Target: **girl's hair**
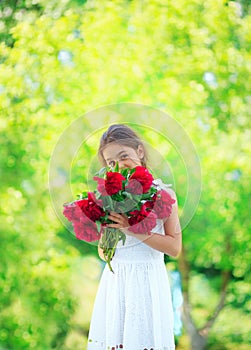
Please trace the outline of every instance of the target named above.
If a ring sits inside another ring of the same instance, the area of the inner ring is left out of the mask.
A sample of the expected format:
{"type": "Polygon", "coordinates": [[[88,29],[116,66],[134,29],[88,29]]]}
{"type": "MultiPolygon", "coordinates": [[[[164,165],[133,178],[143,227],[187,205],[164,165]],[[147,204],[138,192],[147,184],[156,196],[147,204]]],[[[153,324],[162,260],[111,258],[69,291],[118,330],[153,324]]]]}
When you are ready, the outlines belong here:
{"type": "Polygon", "coordinates": [[[133,148],[136,152],[137,150],[139,145],[141,145],[143,149],[144,153],[144,157],[141,160],[141,162],[142,166],[146,167],[147,159],[147,152],[145,147],[143,143],[138,136],[132,129],[127,126],[123,124],[112,124],[102,136],[100,142],[98,153],[99,158],[103,166],[106,166],[106,162],[103,155],[103,151],[106,146],[111,143],[118,143],[118,144],[133,148]]]}

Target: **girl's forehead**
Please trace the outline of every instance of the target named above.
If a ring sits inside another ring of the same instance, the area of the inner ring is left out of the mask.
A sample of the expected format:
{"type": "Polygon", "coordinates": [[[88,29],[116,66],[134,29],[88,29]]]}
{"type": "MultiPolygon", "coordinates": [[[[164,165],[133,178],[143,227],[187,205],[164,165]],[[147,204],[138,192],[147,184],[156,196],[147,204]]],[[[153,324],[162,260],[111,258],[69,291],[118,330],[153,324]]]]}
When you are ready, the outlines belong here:
{"type": "Polygon", "coordinates": [[[130,147],[117,143],[113,143],[109,144],[104,148],[103,153],[104,157],[107,156],[115,156],[119,153],[123,151],[131,152],[135,150],[134,149],[130,147]]]}

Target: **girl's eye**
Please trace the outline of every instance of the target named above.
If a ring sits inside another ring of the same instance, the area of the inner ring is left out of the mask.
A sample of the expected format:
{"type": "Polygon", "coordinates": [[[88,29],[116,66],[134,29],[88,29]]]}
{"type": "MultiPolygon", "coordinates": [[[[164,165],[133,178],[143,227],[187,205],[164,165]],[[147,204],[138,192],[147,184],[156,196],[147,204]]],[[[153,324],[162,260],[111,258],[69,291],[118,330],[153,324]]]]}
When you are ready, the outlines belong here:
{"type": "Polygon", "coordinates": [[[127,154],[123,154],[121,157],[121,159],[125,159],[129,157],[128,156],[127,154]]]}

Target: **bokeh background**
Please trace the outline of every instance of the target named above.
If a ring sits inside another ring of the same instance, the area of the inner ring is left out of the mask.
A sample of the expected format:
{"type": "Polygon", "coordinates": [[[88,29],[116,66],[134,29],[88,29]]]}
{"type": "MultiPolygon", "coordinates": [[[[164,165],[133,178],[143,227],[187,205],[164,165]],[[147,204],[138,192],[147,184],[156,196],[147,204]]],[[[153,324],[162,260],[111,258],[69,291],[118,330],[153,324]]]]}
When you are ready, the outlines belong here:
{"type": "MultiPolygon", "coordinates": [[[[51,201],[48,180],[49,165],[54,148],[61,134],[77,118],[96,108],[110,104],[128,102],[145,104],[169,114],[185,129],[194,144],[201,163],[202,175],[202,193],[195,215],[183,232],[184,249],[179,259],[165,258],[168,271],[180,272],[183,297],[182,331],[176,334],[177,350],[235,350],[249,350],[251,341],[251,273],[250,269],[251,253],[251,184],[250,180],[251,168],[251,78],[251,1],[203,0],[101,1],[61,0],[2,0],[0,4],[0,100],[1,104],[0,135],[1,146],[0,157],[0,224],[0,267],[0,350],[38,349],[85,350],[93,304],[103,266],[97,254],[97,247],[77,240],[61,222],[55,212],[51,201]]],[[[75,194],[85,189],[88,160],[95,156],[95,147],[88,147],[84,156],[76,159],[76,175],[71,179],[62,173],[60,187],[71,181],[75,194]]],[[[182,187],[184,180],[184,168],[173,165],[175,188],[181,208],[187,194],[182,187]]],[[[172,149],[153,136],[150,143],[157,148],[163,144],[164,157],[172,164],[172,149]]],[[[86,117],[84,126],[87,131],[93,132],[93,121],[86,117]]],[[[141,130],[141,137],[149,140],[149,129],[141,130]]],[[[103,123],[108,125],[111,121],[108,114],[103,123]]],[[[165,120],[156,120],[161,125],[165,120]]]]}

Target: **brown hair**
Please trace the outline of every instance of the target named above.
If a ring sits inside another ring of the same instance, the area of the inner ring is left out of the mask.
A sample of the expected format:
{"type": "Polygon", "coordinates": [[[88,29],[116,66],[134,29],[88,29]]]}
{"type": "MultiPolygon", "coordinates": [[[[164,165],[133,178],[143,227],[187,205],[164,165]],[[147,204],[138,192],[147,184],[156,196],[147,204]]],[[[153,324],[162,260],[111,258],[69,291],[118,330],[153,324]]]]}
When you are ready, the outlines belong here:
{"type": "Polygon", "coordinates": [[[139,145],[141,145],[143,149],[144,153],[144,157],[141,160],[141,162],[142,166],[146,167],[147,159],[147,152],[145,147],[143,143],[138,136],[132,129],[127,126],[123,124],[112,124],[102,136],[100,140],[100,143],[98,151],[98,155],[102,164],[102,165],[106,166],[106,162],[103,156],[103,151],[105,147],[109,144],[114,142],[125,146],[130,147],[137,151],[139,145]]]}

